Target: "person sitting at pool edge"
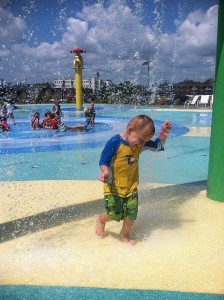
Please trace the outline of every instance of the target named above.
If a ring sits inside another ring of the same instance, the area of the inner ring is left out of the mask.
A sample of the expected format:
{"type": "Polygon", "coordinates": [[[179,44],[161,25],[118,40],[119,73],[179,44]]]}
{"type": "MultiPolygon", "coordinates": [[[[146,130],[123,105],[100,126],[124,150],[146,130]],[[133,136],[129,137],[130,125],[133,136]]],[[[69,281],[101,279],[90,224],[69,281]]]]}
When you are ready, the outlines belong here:
{"type": "Polygon", "coordinates": [[[151,140],[155,132],[154,124],[152,119],[146,115],[138,115],[130,120],[124,132],[113,136],[107,143],[102,152],[99,163],[101,171],[99,178],[104,184],[104,195],[106,212],[99,215],[96,222],[95,231],[98,237],[103,237],[106,223],[113,220],[118,221],[123,220],[123,225],[120,234],[120,240],[134,246],[137,242],[130,237],[130,232],[137,217],[138,207],[138,192],[137,188],[139,181],[138,166],[139,156],[142,150],[148,149],[154,151],[159,151],[164,150],[163,144],[166,142],[166,139],[172,127],[170,121],[164,122],[159,137],[154,141],[151,140]]]}
{"type": "Polygon", "coordinates": [[[71,132],[86,131],[90,128],[87,127],[90,125],[90,122],[87,118],[85,122],[83,123],[85,124],[80,124],[72,126],[70,126],[64,123],[61,123],[58,128],[60,132],[71,132]]]}
{"type": "Polygon", "coordinates": [[[56,118],[58,123],[58,128],[60,132],[64,132],[68,131],[73,132],[86,131],[88,130],[90,125],[92,125],[90,113],[89,113],[87,108],[85,108],[84,111],[86,119],[84,123],[85,124],[73,125],[75,126],[70,126],[64,123],[61,123],[61,121],[60,117],[56,114],[56,118]]]}

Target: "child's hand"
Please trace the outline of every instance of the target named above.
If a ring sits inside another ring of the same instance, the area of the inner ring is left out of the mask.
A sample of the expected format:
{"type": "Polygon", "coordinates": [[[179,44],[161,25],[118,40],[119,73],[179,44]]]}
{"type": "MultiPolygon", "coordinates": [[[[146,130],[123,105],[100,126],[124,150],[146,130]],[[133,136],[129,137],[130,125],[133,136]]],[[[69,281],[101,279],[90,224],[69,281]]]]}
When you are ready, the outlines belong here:
{"type": "Polygon", "coordinates": [[[162,128],[162,129],[165,133],[169,133],[173,126],[172,125],[169,120],[167,120],[163,123],[162,128]]]}
{"type": "Polygon", "coordinates": [[[99,175],[99,180],[105,183],[107,182],[110,177],[110,173],[108,172],[102,172],[100,176],[99,175]]]}

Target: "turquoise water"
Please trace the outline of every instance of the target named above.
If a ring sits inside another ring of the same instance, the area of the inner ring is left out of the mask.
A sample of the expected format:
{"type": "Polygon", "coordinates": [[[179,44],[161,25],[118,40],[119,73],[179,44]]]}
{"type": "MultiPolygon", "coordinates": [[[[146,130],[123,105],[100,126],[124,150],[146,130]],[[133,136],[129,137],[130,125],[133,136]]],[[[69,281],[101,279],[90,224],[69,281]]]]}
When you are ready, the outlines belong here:
{"type": "MultiPolygon", "coordinates": [[[[31,130],[29,126],[30,119],[36,110],[40,111],[42,118],[45,111],[52,107],[50,105],[40,106],[23,106],[20,110],[15,110],[16,126],[11,125],[12,130],[7,136],[0,135],[0,154],[1,158],[0,167],[1,172],[0,177],[0,181],[43,180],[97,180],[99,173],[98,163],[101,152],[107,140],[115,134],[122,132],[130,118],[138,114],[147,114],[155,120],[156,132],[155,136],[158,135],[162,122],[168,119],[175,125],[166,143],[164,152],[156,153],[150,151],[146,151],[142,153],[140,161],[140,182],[148,182],[178,184],[203,180],[207,179],[208,160],[209,150],[209,137],[190,137],[183,135],[189,131],[189,127],[211,127],[211,112],[199,112],[162,110],[158,110],[145,106],[136,107],[115,105],[96,105],[96,126],[85,133],[65,133],[61,134],[52,130],[31,130]]],[[[74,107],[70,105],[62,105],[63,113],[63,121],[70,125],[84,122],[84,113],[75,111],[74,107]]]]}
{"type": "Polygon", "coordinates": [[[109,289],[92,288],[84,287],[60,287],[26,286],[0,286],[0,299],[9,300],[29,300],[31,299],[36,300],[40,299],[49,300],[55,299],[78,300],[85,300],[89,299],[94,300],[119,300],[117,299],[126,300],[139,300],[143,299],[154,300],[223,300],[224,296],[216,294],[195,293],[164,291],[153,290],[109,289]]]}

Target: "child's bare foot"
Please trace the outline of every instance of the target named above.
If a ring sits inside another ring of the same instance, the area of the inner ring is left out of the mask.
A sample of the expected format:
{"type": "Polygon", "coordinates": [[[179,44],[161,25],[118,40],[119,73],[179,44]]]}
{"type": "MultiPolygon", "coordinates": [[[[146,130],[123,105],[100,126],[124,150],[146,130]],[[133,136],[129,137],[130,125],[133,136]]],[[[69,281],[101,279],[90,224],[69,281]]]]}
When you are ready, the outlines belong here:
{"type": "Polygon", "coordinates": [[[104,234],[105,223],[103,223],[101,222],[99,217],[98,216],[96,223],[96,225],[95,232],[98,237],[103,238],[104,234]]]}
{"type": "Polygon", "coordinates": [[[137,241],[133,239],[128,236],[126,236],[120,235],[120,240],[131,245],[131,246],[135,246],[137,243],[137,241]]]}

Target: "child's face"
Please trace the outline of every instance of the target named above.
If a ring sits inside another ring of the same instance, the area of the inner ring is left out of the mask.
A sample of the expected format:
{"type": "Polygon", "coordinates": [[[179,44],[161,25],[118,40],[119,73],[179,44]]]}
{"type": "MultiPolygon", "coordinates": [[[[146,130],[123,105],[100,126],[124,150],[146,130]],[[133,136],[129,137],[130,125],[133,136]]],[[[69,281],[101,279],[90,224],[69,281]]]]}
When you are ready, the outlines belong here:
{"type": "Polygon", "coordinates": [[[140,130],[135,130],[137,129],[132,128],[132,126],[129,126],[127,132],[128,132],[127,139],[128,142],[130,147],[134,150],[135,150],[138,148],[139,148],[143,147],[145,143],[149,141],[153,136],[152,132],[151,131],[148,127],[146,127],[140,130]]]}

